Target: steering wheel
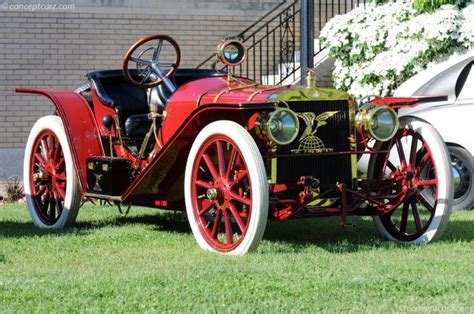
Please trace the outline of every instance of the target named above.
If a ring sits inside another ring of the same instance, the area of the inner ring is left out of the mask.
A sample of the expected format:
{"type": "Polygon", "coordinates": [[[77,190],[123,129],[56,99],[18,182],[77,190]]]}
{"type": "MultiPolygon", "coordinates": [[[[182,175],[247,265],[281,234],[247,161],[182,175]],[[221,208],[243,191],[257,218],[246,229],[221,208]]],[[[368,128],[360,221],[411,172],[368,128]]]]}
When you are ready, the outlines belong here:
{"type": "Polygon", "coordinates": [[[135,42],[125,54],[122,65],[122,71],[125,78],[128,82],[135,86],[143,88],[152,88],[164,83],[169,90],[173,92],[176,88],[170,78],[174,73],[179,65],[181,57],[180,49],[178,44],[171,36],[160,34],[154,34],[142,38],[135,42]],[[165,44],[171,47],[167,56],[174,53],[174,61],[170,62],[160,62],[160,56],[165,44]],[[138,80],[130,75],[130,66],[135,63],[139,76],[138,80]]]}

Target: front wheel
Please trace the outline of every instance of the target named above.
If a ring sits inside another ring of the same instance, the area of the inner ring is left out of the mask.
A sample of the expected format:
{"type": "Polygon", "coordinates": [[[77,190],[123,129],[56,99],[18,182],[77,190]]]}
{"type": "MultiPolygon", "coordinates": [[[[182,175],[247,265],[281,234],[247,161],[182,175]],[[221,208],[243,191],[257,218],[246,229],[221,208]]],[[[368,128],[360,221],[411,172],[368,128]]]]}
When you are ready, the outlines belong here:
{"type": "Polygon", "coordinates": [[[192,231],[200,247],[205,250],[233,255],[240,255],[257,248],[265,230],[268,212],[268,185],[265,167],[260,152],[253,139],[243,127],[233,121],[218,121],[210,124],[201,131],[195,140],[190,151],[186,166],[185,185],[185,198],[187,214],[192,231]]]}
{"type": "Polygon", "coordinates": [[[24,159],[24,186],[27,203],[33,222],[37,227],[59,229],[69,226],[74,223],[78,213],[81,199],[77,176],[75,171],[69,146],[62,121],[58,116],[47,116],[39,119],[32,128],[27,142],[24,159]]]}
{"type": "Polygon", "coordinates": [[[434,127],[423,121],[410,117],[401,117],[400,122],[400,128],[392,140],[385,142],[377,142],[375,146],[378,150],[389,151],[387,154],[372,155],[369,162],[368,177],[374,179],[393,179],[393,187],[379,192],[387,196],[386,205],[396,207],[388,213],[374,218],[375,225],[380,234],[390,240],[401,243],[420,244],[428,243],[440,237],[445,229],[451,213],[453,197],[452,171],[447,149],[441,137],[434,127]]]}

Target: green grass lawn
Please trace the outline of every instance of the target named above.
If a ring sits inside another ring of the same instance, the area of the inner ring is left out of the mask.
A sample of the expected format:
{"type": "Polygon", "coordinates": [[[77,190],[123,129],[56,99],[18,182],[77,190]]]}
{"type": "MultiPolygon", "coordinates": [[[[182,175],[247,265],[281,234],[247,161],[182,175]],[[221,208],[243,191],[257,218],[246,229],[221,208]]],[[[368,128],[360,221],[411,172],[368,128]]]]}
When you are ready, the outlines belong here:
{"type": "Polygon", "coordinates": [[[128,218],[121,218],[115,208],[88,205],[81,209],[76,227],[63,231],[45,231],[34,228],[25,205],[0,205],[0,312],[22,311],[173,311],[261,311],[265,312],[331,310],[426,312],[431,311],[474,311],[474,211],[455,212],[443,237],[439,241],[427,246],[399,246],[379,238],[370,218],[351,218],[356,228],[341,230],[338,219],[317,219],[269,224],[263,240],[258,250],[243,257],[229,257],[203,252],[195,242],[187,222],[178,214],[143,208],[133,208],[128,218]]]}

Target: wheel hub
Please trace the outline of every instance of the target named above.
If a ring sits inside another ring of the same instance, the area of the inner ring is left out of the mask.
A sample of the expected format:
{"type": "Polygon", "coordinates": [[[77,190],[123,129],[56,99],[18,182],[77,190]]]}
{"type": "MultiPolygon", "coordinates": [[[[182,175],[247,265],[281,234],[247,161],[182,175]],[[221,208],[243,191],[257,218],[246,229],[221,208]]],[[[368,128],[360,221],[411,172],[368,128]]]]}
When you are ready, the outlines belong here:
{"type": "Polygon", "coordinates": [[[218,192],[216,188],[211,188],[207,190],[206,195],[207,198],[212,201],[216,200],[218,196],[218,192]]]}
{"type": "Polygon", "coordinates": [[[42,170],[40,170],[33,174],[33,179],[35,183],[47,183],[50,179],[50,174],[45,171],[41,169],[42,170]]]}
{"type": "Polygon", "coordinates": [[[461,174],[459,170],[456,166],[453,166],[452,173],[453,171],[453,182],[455,190],[455,191],[459,190],[459,188],[461,185],[461,174]]]}
{"type": "Polygon", "coordinates": [[[222,178],[218,178],[214,183],[213,187],[207,190],[206,195],[208,199],[214,201],[218,201],[219,205],[226,205],[227,203],[231,198],[231,186],[228,181],[224,178],[220,177],[222,178]]]}
{"type": "Polygon", "coordinates": [[[460,198],[465,194],[468,189],[470,180],[469,173],[462,161],[451,155],[452,161],[452,169],[454,188],[454,192],[455,198],[460,198]]]}

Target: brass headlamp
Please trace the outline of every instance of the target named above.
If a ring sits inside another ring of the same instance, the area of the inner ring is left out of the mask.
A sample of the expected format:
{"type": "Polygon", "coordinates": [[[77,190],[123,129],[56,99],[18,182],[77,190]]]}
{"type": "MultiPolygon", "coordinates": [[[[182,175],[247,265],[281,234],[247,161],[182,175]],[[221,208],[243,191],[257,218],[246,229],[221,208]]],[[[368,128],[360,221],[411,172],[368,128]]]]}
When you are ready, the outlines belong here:
{"type": "Polygon", "coordinates": [[[359,111],[356,116],[356,128],[362,130],[371,137],[379,141],[386,141],[392,138],[396,134],[399,124],[398,114],[391,108],[388,106],[365,103],[360,106],[359,111]]]}
{"type": "Polygon", "coordinates": [[[299,132],[299,121],[297,115],[291,110],[287,108],[279,108],[272,112],[260,115],[256,123],[256,131],[258,136],[265,140],[270,141],[279,145],[287,145],[293,142],[296,138],[299,132]]]}

